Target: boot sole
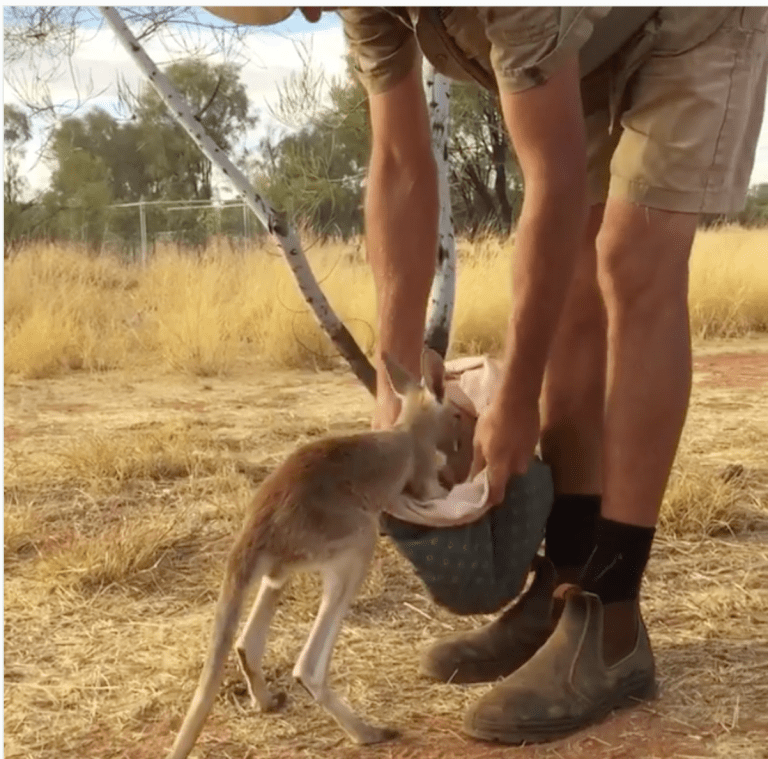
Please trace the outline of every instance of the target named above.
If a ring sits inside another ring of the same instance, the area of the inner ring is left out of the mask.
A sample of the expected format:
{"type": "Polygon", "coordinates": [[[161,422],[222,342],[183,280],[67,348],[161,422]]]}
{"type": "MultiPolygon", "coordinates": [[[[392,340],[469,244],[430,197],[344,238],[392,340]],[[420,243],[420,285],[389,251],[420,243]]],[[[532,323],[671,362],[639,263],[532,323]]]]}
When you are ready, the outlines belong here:
{"type": "Polygon", "coordinates": [[[537,722],[508,726],[496,724],[473,724],[465,720],[464,731],[469,736],[483,741],[513,744],[550,742],[570,735],[602,721],[614,711],[635,706],[638,702],[653,700],[657,693],[655,677],[648,678],[647,674],[626,680],[619,693],[608,701],[598,704],[589,712],[578,718],[537,722]]]}

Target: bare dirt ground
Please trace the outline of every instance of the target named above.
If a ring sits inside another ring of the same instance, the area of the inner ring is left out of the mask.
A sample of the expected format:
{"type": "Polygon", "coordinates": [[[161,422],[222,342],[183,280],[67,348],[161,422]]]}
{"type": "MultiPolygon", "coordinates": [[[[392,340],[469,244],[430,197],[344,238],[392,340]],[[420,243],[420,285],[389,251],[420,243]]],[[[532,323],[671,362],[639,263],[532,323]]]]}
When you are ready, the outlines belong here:
{"type": "MultiPolygon", "coordinates": [[[[205,651],[222,562],[252,486],[296,444],[323,434],[367,427],[371,401],[348,373],[264,372],[244,366],[231,377],[203,379],[145,371],[72,375],[52,380],[5,381],[5,757],[47,759],[77,757],[148,759],[165,755],[191,697],[205,651]]],[[[265,659],[266,677],[288,692],[288,706],[280,713],[264,716],[250,710],[234,661],[230,661],[226,682],[196,749],[195,757],[273,759],[365,756],[374,759],[500,758],[625,759],[660,757],[768,757],[768,339],[718,343],[697,350],[693,399],[675,476],[697,471],[728,488],[728,506],[700,525],[668,516],[669,529],[660,529],[644,586],[643,609],[657,657],[659,697],[566,740],[546,746],[514,748],[477,743],[461,735],[461,714],[488,686],[440,685],[418,678],[415,653],[438,635],[476,625],[481,620],[455,617],[435,607],[392,546],[382,539],[368,580],[344,627],[333,665],[335,687],[370,721],[399,727],[404,735],[394,743],[363,749],[349,745],[331,720],[289,676],[319,600],[317,583],[311,578],[293,581],[277,614],[265,659]]]]}

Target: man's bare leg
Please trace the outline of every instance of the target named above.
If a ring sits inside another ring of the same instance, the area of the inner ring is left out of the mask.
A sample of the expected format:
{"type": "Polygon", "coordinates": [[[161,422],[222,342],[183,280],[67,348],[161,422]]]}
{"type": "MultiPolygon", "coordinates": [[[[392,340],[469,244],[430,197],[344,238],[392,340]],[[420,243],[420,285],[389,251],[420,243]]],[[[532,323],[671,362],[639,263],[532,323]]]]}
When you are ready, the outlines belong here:
{"type": "Polygon", "coordinates": [[[584,243],[581,248],[558,329],[552,344],[542,390],[542,454],[552,469],[556,492],[590,495],[602,492],[602,428],[605,395],[606,327],[605,311],[597,280],[596,253],[596,238],[603,218],[604,204],[591,207],[584,243]]]}
{"type": "Polygon", "coordinates": [[[649,527],[655,526],[686,415],[691,387],[691,350],[688,310],[688,263],[698,217],[694,214],[674,213],[641,207],[618,199],[607,203],[603,225],[598,238],[598,259],[599,279],[608,314],[608,346],[607,389],[604,442],[604,471],[603,516],[620,522],[649,527]]]}
{"type": "Polygon", "coordinates": [[[573,279],[550,352],[542,390],[542,425],[541,444],[542,456],[552,469],[555,487],[555,499],[546,532],[546,554],[556,567],[559,582],[574,582],[592,551],[595,521],[600,511],[600,495],[602,491],[602,437],[605,395],[606,339],[605,311],[597,280],[596,239],[603,218],[604,204],[590,208],[584,241],[579,252],[573,279]]]}
{"type": "Polygon", "coordinates": [[[698,216],[650,209],[616,199],[608,201],[598,240],[598,276],[608,318],[607,382],[603,447],[603,502],[595,534],[595,549],[579,579],[580,586],[600,596],[605,614],[604,654],[609,663],[629,653],[637,637],[639,588],[648,558],[660,507],[686,416],[691,386],[691,350],[687,300],[689,259],[698,216]]]}

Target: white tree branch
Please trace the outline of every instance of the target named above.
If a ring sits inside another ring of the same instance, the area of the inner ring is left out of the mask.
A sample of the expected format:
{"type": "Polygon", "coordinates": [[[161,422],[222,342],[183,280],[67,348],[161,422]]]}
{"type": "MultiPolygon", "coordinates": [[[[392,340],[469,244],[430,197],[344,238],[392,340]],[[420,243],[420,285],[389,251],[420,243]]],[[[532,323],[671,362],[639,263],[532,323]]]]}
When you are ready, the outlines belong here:
{"type": "Polygon", "coordinates": [[[429,62],[425,66],[426,89],[432,128],[432,146],[438,172],[439,212],[439,232],[436,271],[430,298],[430,308],[425,335],[425,343],[445,356],[448,348],[455,300],[456,254],[450,198],[448,148],[450,107],[450,82],[436,71],[429,62]]]}
{"type": "Polygon", "coordinates": [[[353,371],[371,393],[375,393],[376,384],[374,368],[354,340],[351,334],[335,314],[315,279],[297,236],[284,217],[254,190],[243,173],[236,167],[205,132],[182,96],[148,56],[115,9],[111,7],[101,7],[101,12],[130,55],[144,73],[172,113],[204,153],[227,177],[256,216],[280,244],[298,286],[317,319],[341,354],[347,359],[353,371]]]}

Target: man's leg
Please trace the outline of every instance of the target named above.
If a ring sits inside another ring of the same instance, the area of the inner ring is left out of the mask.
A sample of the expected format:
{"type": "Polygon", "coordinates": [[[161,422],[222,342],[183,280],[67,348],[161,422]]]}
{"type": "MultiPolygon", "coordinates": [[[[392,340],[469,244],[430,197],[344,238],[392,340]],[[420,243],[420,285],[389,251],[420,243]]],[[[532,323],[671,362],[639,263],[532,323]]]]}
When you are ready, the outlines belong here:
{"type": "Polygon", "coordinates": [[[603,453],[603,503],[597,527],[595,550],[578,583],[586,590],[596,593],[604,604],[606,619],[605,657],[609,664],[628,652],[635,643],[638,615],[637,598],[661,503],[686,416],[691,384],[691,352],[688,311],[688,263],[698,217],[694,214],[675,213],[642,207],[619,199],[609,201],[598,240],[598,275],[608,315],[608,360],[603,453]]]}
{"type": "Polygon", "coordinates": [[[691,350],[688,311],[688,262],[698,219],[696,214],[675,213],[642,207],[619,199],[609,201],[598,241],[598,275],[608,314],[608,370],[604,452],[604,488],[603,517],[650,528],[655,525],[687,411],[691,382],[691,350]]]}
{"type": "Polygon", "coordinates": [[[596,238],[604,215],[604,204],[591,207],[585,236],[558,329],[550,351],[542,392],[542,427],[541,442],[542,458],[552,469],[556,498],[546,527],[545,553],[555,566],[558,582],[575,582],[593,549],[595,523],[600,511],[602,487],[602,454],[606,359],[606,322],[604,306],[597,279],[596,238]]]}
{"type": "Polygon", "coordinates": [[[599,720],[615,708],[653,693],[655,672],[651,647],[638,608],[639,586],[649,554],[657,516],[686,415],[691,379],[691,359],[687,304],[688,260],[697,222],[696,215],[658,211],[609,198],[597,242],[598,277],[606,308],[608,326],[606,398],[603,449],[603,502],[595,533],[595,546],[578,582],[586,592],[567,590],[565,608],[556,630],[534,656],[477,702],[466,715],[465,730],[476,737],[513,743],[554,739],[599,720]]]}
{"type": "Polygon", "coordinates": [[[603,214],[603,205],[596,205],[591,210],[588,225],[545,375],[542,448],[545,460],[553,467],[556,495],[552,514],[547,525],[547,556],[555,566],[557,574],[543,562],[536,561],[534,582],[521,599],[497,619],[479,629],[442,638],[425,651],[420,664],[421,673],[440,681],[463,682],[493,681],[505,676],[525,663],[546,641],[553,629],[552,596],[557,582],[574,581],[592,552],[594,527],[600,509],[602,436],[605,371],[605,314],[597,282],[595,241],[603,214]]]}

